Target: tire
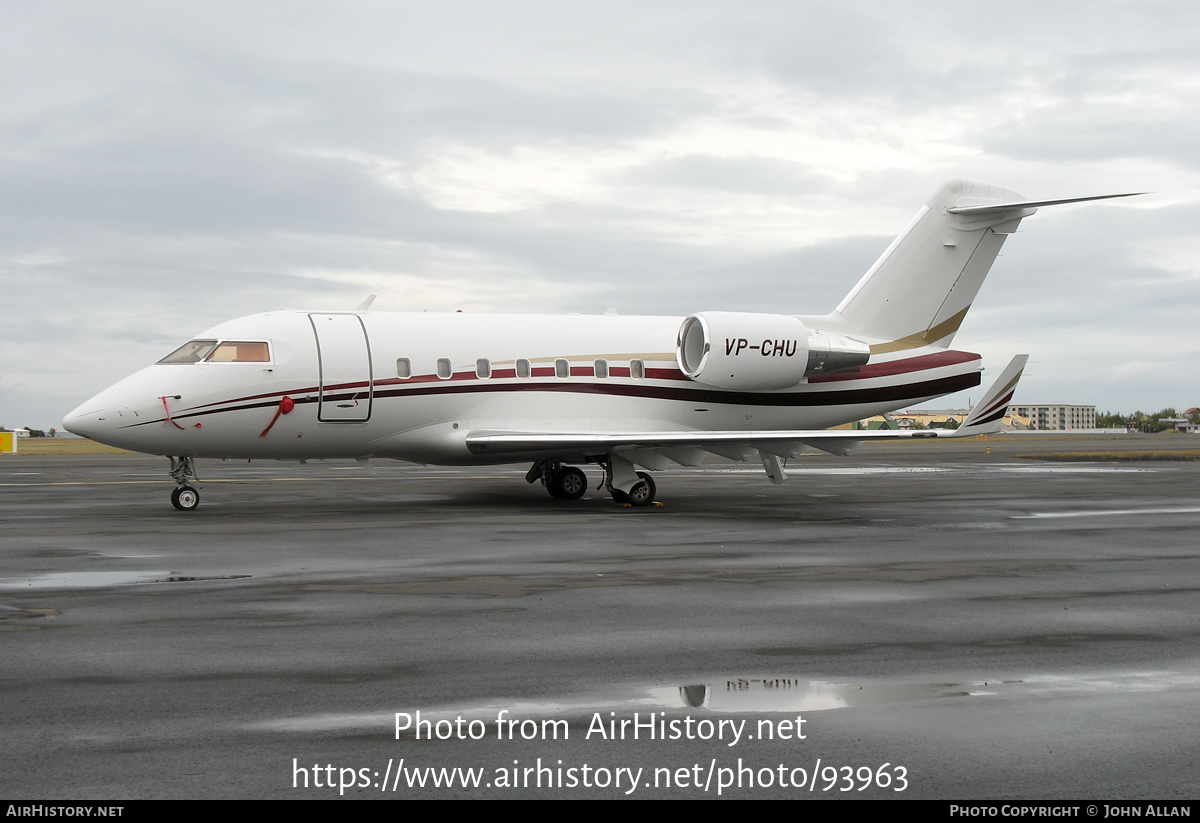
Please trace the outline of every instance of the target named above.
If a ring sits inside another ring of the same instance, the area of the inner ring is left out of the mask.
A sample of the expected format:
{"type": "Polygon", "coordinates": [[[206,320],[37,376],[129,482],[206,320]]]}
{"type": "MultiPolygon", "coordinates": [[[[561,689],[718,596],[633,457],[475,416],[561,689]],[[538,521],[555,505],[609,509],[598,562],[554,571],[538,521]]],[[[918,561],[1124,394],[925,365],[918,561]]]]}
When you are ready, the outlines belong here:
{"type": "Polygon", "coordinates": [[[654,501],[656,494],[656,486],[651,476],[644,472],[638,472],[639,482],[634,485],[630,490],[627,496],[627,502],[633,506],[645,506],[649,505],[654,501]]]}
{"type": "Polygon", "coordinates": [[[569,467],[559,472],[554,480],[555,496],[561,499],[574,500],[581,498],[586,492],[588,488],[588,482],[586,474],[581,470],[575,467],[569,467]]]}
{"type": "Polygon", "coordinates": [[[197,490],[192,487],[184,485],[176,488],[171,495],[171,501],[174,507],[179,510],[189,512],[194,510],[198,507],[199,501],[199,494],[197,490]]]}

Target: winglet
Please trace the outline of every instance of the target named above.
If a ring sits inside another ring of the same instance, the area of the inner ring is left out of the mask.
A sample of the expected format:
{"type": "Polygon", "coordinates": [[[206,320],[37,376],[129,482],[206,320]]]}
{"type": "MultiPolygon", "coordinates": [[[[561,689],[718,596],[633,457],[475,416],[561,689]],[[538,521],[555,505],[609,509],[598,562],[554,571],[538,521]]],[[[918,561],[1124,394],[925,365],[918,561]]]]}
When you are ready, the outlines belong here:
{"type": "Polygon", "coordinates": [[[355,311],[368,311],[378,295],[372,294],[356,307],[355,311]]]}
{"type": "Polygon", "coordinates": [[[971,410],[961,426],[956,430],[955,435],[961,437],[993,433],[1000,430],[1001,423],[1027,361],[1029,355],[1016,355],[995,380],[981,399],[971,410]]]}

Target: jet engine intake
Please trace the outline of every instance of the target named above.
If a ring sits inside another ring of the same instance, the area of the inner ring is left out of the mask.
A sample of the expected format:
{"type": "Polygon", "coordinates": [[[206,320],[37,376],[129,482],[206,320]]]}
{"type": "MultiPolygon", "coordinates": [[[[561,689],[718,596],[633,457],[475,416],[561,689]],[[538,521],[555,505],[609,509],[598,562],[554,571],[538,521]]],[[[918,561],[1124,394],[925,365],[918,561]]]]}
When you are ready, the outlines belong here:
{"type": "Polygon", "coordinates": [[[732,312],[705,312],[692,315],[684,320],[677,337],[677,362],[684,375],[695,381],[724,388],[753,391],[789,388],[802,382],[806,377],[864,365],[869,360],[869,346],[841,335],[806,328],[798,318],[786,315],[732,312]]]}

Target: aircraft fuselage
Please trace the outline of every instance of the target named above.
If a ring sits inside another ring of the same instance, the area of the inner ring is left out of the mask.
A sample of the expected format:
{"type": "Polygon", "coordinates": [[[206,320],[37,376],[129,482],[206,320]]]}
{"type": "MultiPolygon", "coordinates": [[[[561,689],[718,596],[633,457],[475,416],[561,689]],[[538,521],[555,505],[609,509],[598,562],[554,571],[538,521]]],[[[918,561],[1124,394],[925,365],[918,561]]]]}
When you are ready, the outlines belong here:
{"type": "MultiPolygon", "coordinates": [[[[152,454],[215,458],[318,459],[380,457],[446,465],[523,461],[538,454],[477,455],[465,447],[465,435],[473,430],[556,431],[709,431],[825,429],[980,384],[980,356],[930,346],[875,356],[863,367],[812,377],[788,389],[746,392],[692,381],[681,370],[676,351],[682,317],[276,311],[232,320],[196,336],[199,341],[266,343],[267,359],[248,362],[213,361],[161,363],[142,369],[83,404],[66,418],[66,428],[104,443],[152,454]]],[[[787,341],[731,339],[744,357],[786,358],[787,341]]]]}

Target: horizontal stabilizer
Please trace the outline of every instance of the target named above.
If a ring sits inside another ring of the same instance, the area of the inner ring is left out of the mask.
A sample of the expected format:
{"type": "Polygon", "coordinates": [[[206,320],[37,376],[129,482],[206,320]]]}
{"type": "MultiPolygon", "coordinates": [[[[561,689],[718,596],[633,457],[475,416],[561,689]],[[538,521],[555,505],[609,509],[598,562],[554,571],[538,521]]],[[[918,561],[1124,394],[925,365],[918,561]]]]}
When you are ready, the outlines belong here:
{"type": "Polygon", "coordinates": [[[1143,195],[1149,192],[1135,192],[1050,200],[1010,202],[1002,203],[950,207],[945,210],[952,214],[978,214],[982,215],[1057,205],[1143,195]]]}

